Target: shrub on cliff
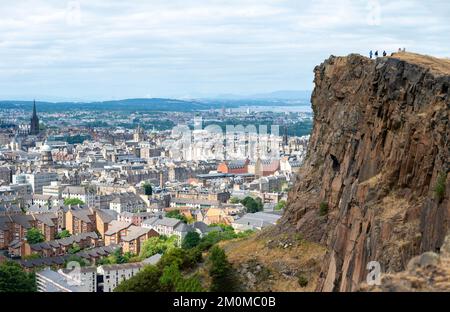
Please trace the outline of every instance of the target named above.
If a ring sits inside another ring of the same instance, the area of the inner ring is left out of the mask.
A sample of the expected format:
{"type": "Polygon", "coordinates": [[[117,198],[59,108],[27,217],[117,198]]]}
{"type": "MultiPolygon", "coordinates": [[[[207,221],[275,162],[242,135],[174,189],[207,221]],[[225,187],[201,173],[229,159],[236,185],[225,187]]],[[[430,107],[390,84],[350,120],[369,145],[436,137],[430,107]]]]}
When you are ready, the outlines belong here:
{"type": "Polygon", "coordinates": [[[321,202],[323,203],[320,203],[319,211],[319,215],[322,216],[326,216],[328,213],[329,207],[327,203],[325,202],[321,202]]]}
{"type": "Polygon", "coordinates": [[[208,260],[209,274],[212,280],[210,288],[211,292],[225,292],[236,291],[236,281],[234,275],[233,269],[227,258],[227,257],[223,249],[215,245],[211,250],[208,260]]]}
{"type": "Polygon", "coordinates": [[[299,286],[303,288],[307,286],[308,284],[308,280],[305,276],[301,274],[301,275],[298,276],[298,282],[299,286]]]}
{"type": "Polygon", "coordinates": [[[434,190],[436,199],[441,203],[445,195],[446,183],[446,175],[443,171],[439,176],[434,190]]]}

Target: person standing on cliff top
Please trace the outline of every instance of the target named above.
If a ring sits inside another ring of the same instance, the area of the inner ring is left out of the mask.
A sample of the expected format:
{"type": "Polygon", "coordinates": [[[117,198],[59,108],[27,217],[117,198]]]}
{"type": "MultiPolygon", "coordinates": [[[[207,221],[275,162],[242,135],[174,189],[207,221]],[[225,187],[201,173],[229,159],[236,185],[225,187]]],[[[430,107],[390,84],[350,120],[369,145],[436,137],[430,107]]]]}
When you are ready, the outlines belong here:
{"type": "Polygon", "coordinates": [[[375,57],[377,58],[379,54],[378,51],[378,49],[375,53],[375,57]]]}
{"type": "Polygon", "coordinates": [[[373,52],[371,49],[369,53],[370,59],[374,58],[373,57],[373,52]]]}
{"type": "Polygon", "coordinates": [[[386,51],[383,51],[383,57],[386,57],[387,55],[386,51]]]}

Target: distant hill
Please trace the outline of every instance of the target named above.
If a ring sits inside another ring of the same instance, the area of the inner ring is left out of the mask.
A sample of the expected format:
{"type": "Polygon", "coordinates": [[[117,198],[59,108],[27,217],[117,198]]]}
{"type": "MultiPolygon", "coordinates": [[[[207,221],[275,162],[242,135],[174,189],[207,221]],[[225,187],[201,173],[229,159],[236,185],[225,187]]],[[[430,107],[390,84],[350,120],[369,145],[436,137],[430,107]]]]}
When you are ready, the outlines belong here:
{"type": "MultiPolygon", "coordinates": [[[[213,105],[209,103],[203,103],[196,101],[189,101],[169,99],[161,99],[157,98],[149,99],[142,99],[129,99],[109,101],[97,102],[43,102],[37,101],[36,103],[39,111],[57,111],[80,110],[100,110],[123,111],[191,111],[209,109],[213,107],[213,105]]],[[[9,101],[0,101],[0,107],[2,108],[31,109],[33,101],[17,101],[11,100],[9,101]]]]}
{"type": "Polygon", "coordinates": [[[308,90],[282,90],[266,93],[261,93],[249,95],[222,94],[216,97],[216,99],[221,100],[305,100],[305,99],[309,100],[312,92],[308,90]]]}
{"type": "MultiPolygon", "coordinates": [[[[76,110],[93,110],[100,111],[102,110],[115,111],[194,111],[224,108],[233,108],[252,105],[263,106],[286,106],[309,105],[310,91],[278,91],[272,93],[262,94],[245,97],[232,96],[232,95],[208,99],[179,100],[175,99],[151,98],[150,99],[142,98],[104,101],[88,102],[60,102],[36,101],[38,111],[47,112],[58,112],[76,110]]],[[[0,102],[0,108],[9,109],[20,109],[31,110],[33,101],[8,100],[4,100],[0,102]]]]}

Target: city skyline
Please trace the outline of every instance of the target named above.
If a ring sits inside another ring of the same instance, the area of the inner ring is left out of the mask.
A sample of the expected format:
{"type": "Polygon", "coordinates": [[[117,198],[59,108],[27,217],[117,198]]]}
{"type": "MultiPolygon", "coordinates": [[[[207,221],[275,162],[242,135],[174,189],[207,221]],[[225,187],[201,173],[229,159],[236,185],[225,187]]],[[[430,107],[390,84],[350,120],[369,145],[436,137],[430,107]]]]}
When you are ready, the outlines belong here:
{"type": "Polygon", "coordinates": [[[169,4],[159,1],[134,4],[106,1],[53,1],[35,0],[0,4],[3,17],[0,22],[0,44],[3,63],[0,67],[0,99],[59,101],[93,101],[132,98],[190,98],[215,97],[225,94],[247,95],[284,90],[312,90],[313,67],[331,54],[340,55],[355,53],[367,55],[369,50],[394,52],[399,48],[440,57],[447,57],[449,26],[446,22],[450,7],[445,1],[393,1],[386,3],[375,1],[316,1],[312,4],[301,1],[239,1],[239,6],[233,1],[192,1],[188,2],[173,1],[169,4]]]}

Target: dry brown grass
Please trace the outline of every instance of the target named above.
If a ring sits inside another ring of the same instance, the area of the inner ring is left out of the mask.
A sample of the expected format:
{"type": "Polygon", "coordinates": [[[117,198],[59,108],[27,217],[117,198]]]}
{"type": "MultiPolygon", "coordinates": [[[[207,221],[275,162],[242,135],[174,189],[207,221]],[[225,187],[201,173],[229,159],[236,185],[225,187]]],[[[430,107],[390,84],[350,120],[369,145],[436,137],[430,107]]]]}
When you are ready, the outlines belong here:
{"type": "Polygon", "coordinates": [[[235,268],[239,268],[243,264],[247,263],[251,261],[255,261],[270,270],[272,277],[267,281],[269,285],[257,285],[255,291],[264,290],[268,290],[278,292],[295,292],[314,291],[320,267],[320,262],[327,250],[322,246],[305,241],[299,237],[285,236],[272,237],[269,235],[254,235],[246,239],[222,242],[221,246],[226,252],[229,260],[235,268]],[[309,279],[308,286],[303,288],[298,285],[298,274],[304,275],[309,279]],[[290,272],[295,272],[295,274],[287,275],[280,271],[280,267],[290,272]],[[290,241],[290,246],[286,248],[282,244],[287,241],[290,241]]]}
{"type": "Polygon", "coordinates": [[[407,210],[409,206],[409,202],[403,197],[397,196],[394,194],[389,194],[388,196],[384,197],[382,201],[382,205],[383,209],[381,215],[380,215],[383,220],[390,220],[397,216],[404,214],[407,210]]]}
{"type": "Polygon", "coordinates": [[[396,53],[391,57],[393,58],[402,60],[417,64],[429,68],[434,74],[439,74],[450,75],[450,59],[443,59],[425,55],[416,54],[416,53],[403,52],[401,53],[396,53]]]}

